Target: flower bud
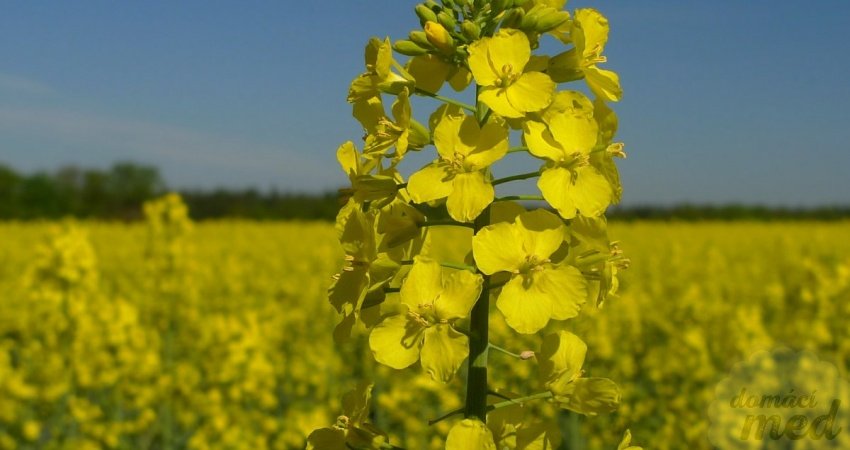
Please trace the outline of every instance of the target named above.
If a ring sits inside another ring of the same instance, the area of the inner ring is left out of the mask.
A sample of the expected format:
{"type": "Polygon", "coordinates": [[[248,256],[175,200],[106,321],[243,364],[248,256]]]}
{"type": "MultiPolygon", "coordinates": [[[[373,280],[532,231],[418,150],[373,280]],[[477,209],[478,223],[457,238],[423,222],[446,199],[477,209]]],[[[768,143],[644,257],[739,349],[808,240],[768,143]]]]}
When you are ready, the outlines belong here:
{"type": "Polygon", "coordinates": [[[416,56],[428,53],[428,50],[421,47],[414,42],[409,40],[397,40],[393,45],[393,49],[397,52],[404,55],[409,56],[416,56]]]}
{"type": "Polygon", "coordinates": [[[527,350],[520,353],[520,355],[521,359],[526,360],[533,358],[535,356],[535,352],[530,350],[527,350]]]}
{"type": "Polygon", "coordinates": [[[493,0],[491,4],[494,11],[497,12],[503,11],[511,7],[513,2],[510,0],[493,0]]]}
{"type": "Polygon", "coordinates": [[[441,0],[443,4],[446,8],[454,8],[455,6],[455,2],[452,0],[441,0]]]}
{"type": "Polygon", "coordinates": [[[428,0],[424,2],[424,5],[429,8],[433,11],[438,11],[442,10],[442,6],[432,0],[428,0]]]}
{"type": "Polygon", "coordinates": [[[454,52],[454,43],[452,38],[448,31],[441,24],[434,22],[427,22],[425,25],[425,34],[429,43],[443,52],[448,54],[454,52]]]}
{"type": "Polygon", "coordinates": [[[523,9],[519,8],[513,8],[506,12],[501,25],[504,28],[517,28],[525,13],[523,9]]]}
{"type": "Polygon", "coordinates": [[[429,41],[424,31],[411,31],[409,34],[409,40],[421,47],[429,49],[433,47],[429,41]]]}
{"type": "Polygon", "coordinates": [[[456,28],[457,24],[456,20],[452,15],[445,11],[441,11],[441,12],[437,14],[437,22],[439,23],[448,30],[453,30],[456,28]]]}
{"type": "Polygon", "coordinates": [[[423,4],[420,4],[415,7],[415,11],[420,20],[420,23],[424,26],[425,23],[429,21],[437,21],[437,16],[432,9],[423,4]]]}
{"type": "Polygon", "coordinates": [[[464,37],[470,41],[478,40],[481,31],[479,26],[473,22],[469,21],[464,21],[461,26],[461,29],[464,37]]]}
{"type": "Polygon", "coordinates": [[[539,16],[536,24],[535,31],[542,33],[550,31],[558,27],[567,21],[570,17],[569,13],[565,11],[558,11],[550,7],[547,12],[539,16]]]}

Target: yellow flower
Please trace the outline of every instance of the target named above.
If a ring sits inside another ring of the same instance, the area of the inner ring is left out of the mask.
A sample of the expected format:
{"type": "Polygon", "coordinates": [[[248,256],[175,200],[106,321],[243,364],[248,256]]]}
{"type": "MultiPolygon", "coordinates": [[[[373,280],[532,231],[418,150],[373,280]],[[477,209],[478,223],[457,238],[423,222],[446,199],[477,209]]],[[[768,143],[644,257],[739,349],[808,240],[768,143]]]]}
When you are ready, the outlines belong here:
{"type": "Polygon", "coordinates": [[[531,57],[531,50],[528,38],[522,31],[511,29],[502,29],[492,37],[485,37],[469,45],[468,49],[469,53],[468,63],[475,81],[482,87],[479,94],[479,100],[503,117],[514,118],[522,117],[528,112],[540,111],[551,103],[556,84],[546,74],[534,71],[523,72],[531,57]]]}
{"type": "Polygon", "coordinates": [[[598,97],[607,101],[619,101],[623,95],[618,76],[615,72],[598,68],[597,64],[606,62],[607,58],[602,55],[608,37],[609,27],[608,20],[600,13],[593,8],[577,9],[569,28],[569,39],[575,47],[550,59],[548,72],[556,82],[564,82],[579,79],[584,77],[591,91],[598,97]]]}
{"type": "Polygon", "coordinates": [[[395,197],[398,190],[397,185],[396,174],[391,171],[385,171],[376,175],[370,173],[377,168],[377,159],[364,159],[351,140],[347,141],[338,148],[337,157],[339,164],[348,175],[352,186],[348,193],[352,196],[355,202],[375,201],[380,200],[384,203],[391,201],[395,197]]]}
{"type": "Polygon", "coordinates": [[[563,408],[587,415],[594,415],[612,412],[618,407],[620,399],[619,387],[612,381],[605,378],[585,378],[581,377],[587,349],[586,344],[575,334],[565,331],[559,332],[547,335],[543,340],[540,351],[537,355],[541,379],[546,387],[554,394],[554,399],[563,408]]]}
{"type": "Polygon", "coordinates": [[[330,304],[344,317],[334,331],[334,338],[338,341],[346,340],[364,301],[368,299],[378,301],[384,298],[383,287],[394,277],[400,266],[387,253],[378,253],[375,230],[376,213],[374,210],[367,213],[362,211],[359,202],[350,202],[341,209],[337,219],[336,230],[345,254],[345,264],[341,272],[334,276],[334,282],[328,290],[330,304]]]}
{"type": "Polygon", "coordinates": [[[493,436],[487,426],[479,420],[473,419],[464,419],[453,426],[447,437],[446,444],[446,450],[496,450],[496,446],[494,441],[493,436]]]}
{"type": "Polygon", "coordinates": [[[455,271],[443,277],[442,268],[436,261],[420,256],[415,258],[414,263],[400,290],[401,303],[406,306],[406,313],[388,316],[372,330],[369,339],[370,347],[375,358],[379,362],[396,369],[403,369],[421,359],[422,367],[436,380],[448,382],[468,355],[468,338],[454,329],[451,322],[468,316],[481,291],[483,280],[481,276],[464,270],[455,271]]]}
{"type": "Polygon", "coordinates": [[[376,38],[371,38],[365,49],[365,58],[366,72],[357,77],[350,85],[348,96],[348,101],[352,103],[361,100],[380,95],[383,91],[397,96],[405,87],[412,87],[412,80],[396,73],[391,70],[395,62],[392,56],[392,48],[388,37],[382,41],[376,38]]]}
{"type": "Polygon", "coordinates": [[[617,450],[643,450],[643,448],[638,446],[631,446],[631,438],[632,438],[630,430],[626,430],[626,431],[622,439],[617,448],[617,450]]]}
{"type": "Polygon", "coordinates": [[[480,128],[474,116],[462,115],[444,115],[435,127],[434,140],[440,159],[436,160],[411,176],[407,188],[413,201],[421,203],[448,197],[447,208],[452,219],[463,222],[471,222],[492,202],[495,192],[485,169],[505,155],[509,147],[507,127],[497,121],[490,121],[480,128]]]}
{"type": "Polygon", "coordinates": [[[497,301],[497,306],[510,326],[518,332],[526,334],[534,333],[543,328],[551,318],[562,320],[575,317],[586,298],[587,288],[585,279],[578,269],[570,265],[553,263],[550,258],[562,245],[566,237],[566,228],[560,218],[544,209],[521,213],[513,223],[503,222],[485,227],[473,237],[473,251],[475,262],[483,273],[490,275],[500,272],[510,272],[510,279],[502,288],[497,301]]]}
{"type": "Polygon", "coordinates": [[[564,219],[570,219],[580,212],[583,216],[593,217],[601,215],[614,199],[614,192],[607,178],[594,166],[590,163],[591,153],[597,141],[598,127],[593,117],[581,112],[566,111],[559,114],[552,114],[548,119],[548,124],[535,121],[527,121],[524,125],[523,136],[530,153],[547,161],[538,180],[538,186],[544,197],[559,213],[564,219]]]}
{"type": "Polygon", "coordinates": [[[401,159],[409,148],[423,148],[431,139],[426,129],[411,117],[411,108],[409,100],[409,90],[405,87],[398,95],[392,106],[393,120],[385,115],[383,103],[380,96],[357,100],[353,107],[353,115],[362,125],[367,134],[365,140],[364,157],[384,156],[389,148],[395,146],[395,159],[401,159]]]}
{"type": "Polygon", "coordinates": [[[342,401],[343,413],[338,419],[336,424],[332,427],[318,429],[313,431],[308,437],[307,450],[345,450],[351,448],[374,449],[382,448],[387,442],[386,434],[366,421],[369,415],[372,383],[361,382],[355,389],[345,394],[342,401]]]}

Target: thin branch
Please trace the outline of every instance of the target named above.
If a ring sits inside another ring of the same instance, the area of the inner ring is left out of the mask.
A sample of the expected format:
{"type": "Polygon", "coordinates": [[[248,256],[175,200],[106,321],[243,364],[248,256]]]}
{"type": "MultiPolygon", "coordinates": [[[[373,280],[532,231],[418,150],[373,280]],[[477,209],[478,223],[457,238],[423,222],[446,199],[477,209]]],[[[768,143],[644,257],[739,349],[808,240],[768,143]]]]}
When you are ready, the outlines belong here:
{"type": "Polygon", "coordinates": [[[428,422],[429,425],[433,425],[440,422],[441,421],[453,416],[464,412],[464,408],[462,407],[457,409],[456,409],[449,412],[439,417],[434,419],[430,419],[428,422]]]}
{"type": "Polygon", "coordinates": [[[509,196],[494,198],[494,202],[508,201],[545,201],[544,197],[537,195],[515,195],[509,196]]]}
{"type": "Polygon", "coordinates": [[[526,146],[516,146],[518,147],[513,147],[508,150],[507,153],[512,153],[528,151],[528,147],[526,146]]]}
{"type": "Polygon", "coordinates": [[[475,107],[466,103],[453,99],[429,92],[417,87],[414,91],[415,94],[423,96],[430,97],[448,104],[454,105],[460,107],[469,111],[475,113],[476,111],[475,107]]]}
{"type": "Polygon", "coordinates": [[[539,175],[539,171],[533,171],[535,172],[524,173],[497,179],[494,180],[490,183],[494,186],[512,181],[522,180],[531,178],[535,177],[539,175]]]}
{"type": "Polygon", "coordinates": [[[474,228],[474,225],[470,223],[465,223],[447,219],[445,220],[433,220],[417,224],[419,227],[442,226],[454,226],[470,228],[474,228]]]}
{"type": "Polygon", "coordinates": [[[496,350],[505,354],[513,357],[519,359],[523,359],[521,355],[510,351],[494,344],[493,343],[489,343],[489,347],[494,350],[496,350]]]}
{"type": "Polygon", "coordinates": [[[539,393],[502,402],[492,404],[487,407],[487,412],[502,408],[510,406],[519,404],[520,405],[526,402],[536,400],[552,398],[553,396],[552,392],[548,391],[539,393]]]}

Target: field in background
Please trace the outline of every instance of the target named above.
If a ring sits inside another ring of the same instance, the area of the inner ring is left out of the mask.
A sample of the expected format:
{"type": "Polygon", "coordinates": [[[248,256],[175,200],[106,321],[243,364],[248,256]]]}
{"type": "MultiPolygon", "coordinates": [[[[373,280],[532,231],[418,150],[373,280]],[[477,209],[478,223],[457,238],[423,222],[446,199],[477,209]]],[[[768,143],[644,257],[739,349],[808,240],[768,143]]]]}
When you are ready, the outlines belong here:
{"type": "MultiPolygon", "coordinates": [[[[54,448],[303,449],[305,435],[314,428],[332,425],[339,413],[339,397],[359,378],[378,371],[374,421],[407,448],[441,448],[442,440],[429,438],[427,420],[461,405],[463,380],[457,379],[445,387],[434,383],[417,368],[395,373],[372,362],[363,334],[340,348],[330,336],[338,318],[326,299],[326,288],[343,261],[331,223],[315,223],[204,222],[175,232],[139,224],[78,223],[72,226],[43,223],[0,223],[0,449],[54,448]]],[[[589,418],[563,417],[571,448],[614,449],[625,428],[631,428],[635,442],[651,449],[710,449],[705,437],[714,386],[734,364],[758,350],[781,345],[810,350],[836,365],[845,377],[850,366],[850,343],[846,330],[850,308],[850,223],[612,223],[611,232],[633,263],[621,276],[620,297],[608,301],[601,310],[589,307],[572,326],[588,344],[588,373],[615,379],[623,390],[622,407],[612,416],[589,418]]],[[[536,378],[534,361],[520,362],[493,354],[493,387],[534,386],[536,378]]],[[[498,340],[509,335],[494,311],[494,341],[512,350],[537,349],[537,341],[498,340]]],[[[464,250],[437,246],[435,251],[450,259],[464,250]]],[[[434,426],[445,435],[452,420],[434,426]]]]}

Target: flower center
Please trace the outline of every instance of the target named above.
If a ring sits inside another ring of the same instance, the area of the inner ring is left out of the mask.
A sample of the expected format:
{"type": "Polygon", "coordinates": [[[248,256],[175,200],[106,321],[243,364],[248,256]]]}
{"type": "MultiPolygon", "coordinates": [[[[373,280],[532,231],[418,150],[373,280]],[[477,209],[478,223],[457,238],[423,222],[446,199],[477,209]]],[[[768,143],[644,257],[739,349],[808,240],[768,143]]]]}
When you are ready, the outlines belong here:
{"type": "Polygon", "coordinates": [[[494,84],[498,87],[505,87],[509,86],[515,82],[519,77],[522,73],[514,73],[513,68],[511,64],[505,64],[501,69],[501,74],[500,72],[499,77],[494,84]]]}

